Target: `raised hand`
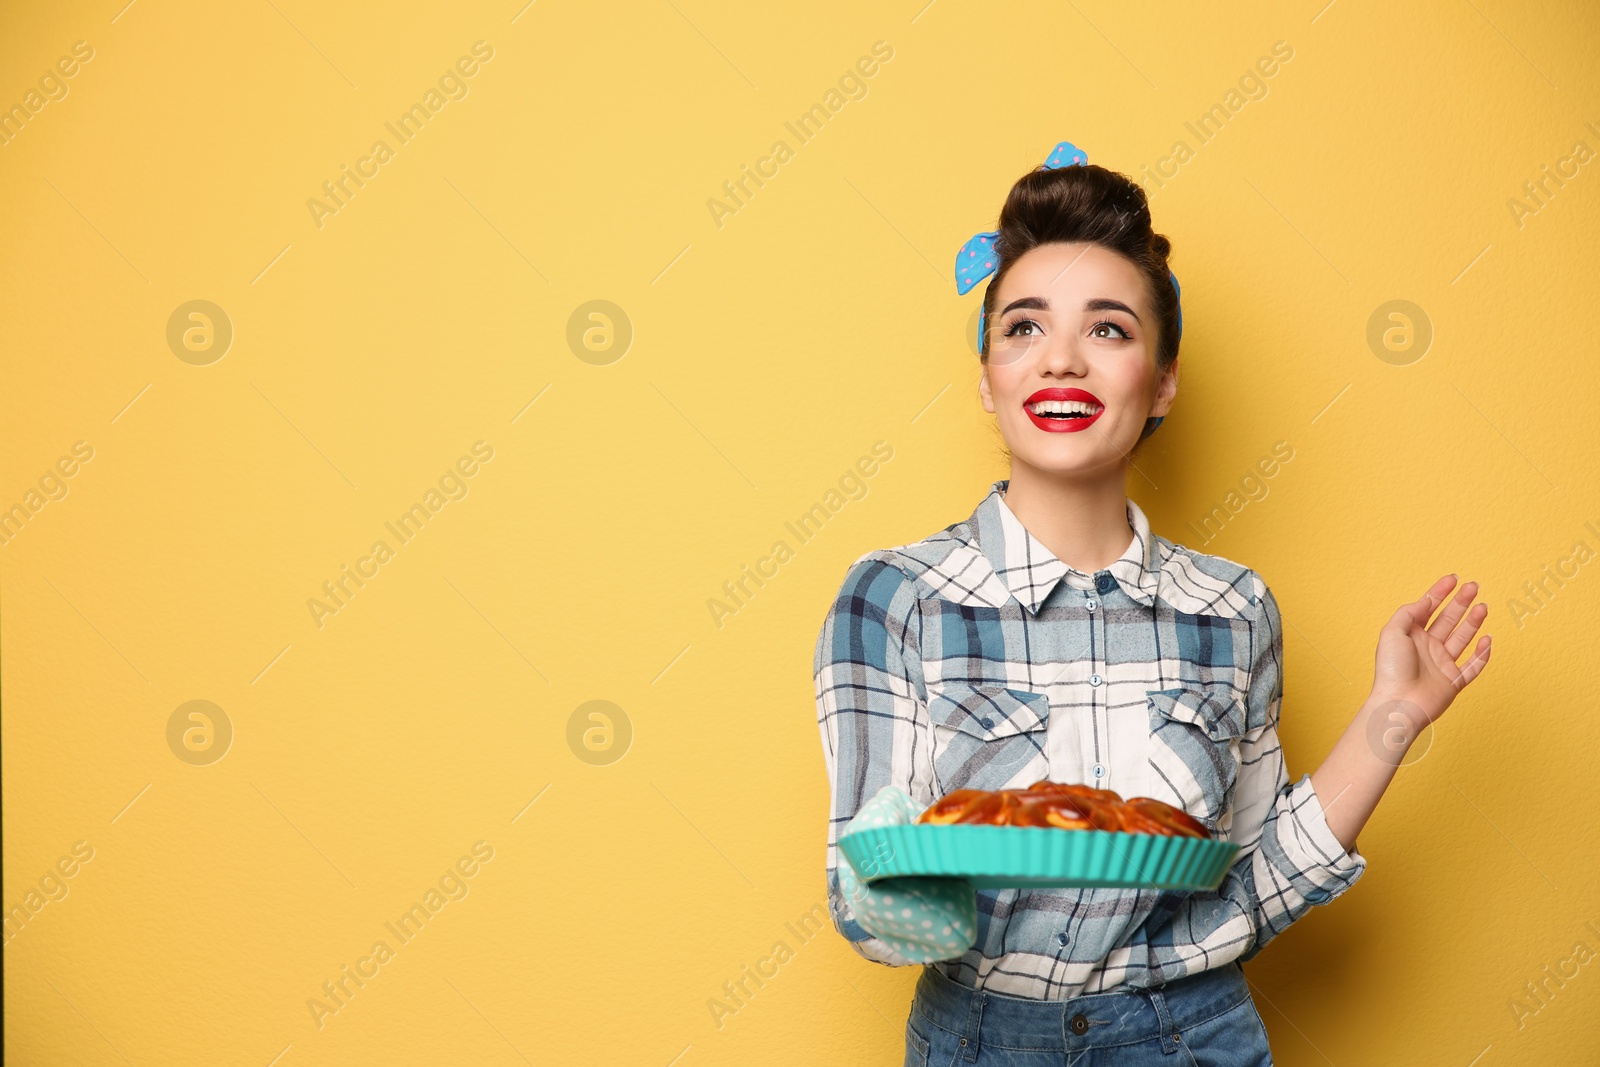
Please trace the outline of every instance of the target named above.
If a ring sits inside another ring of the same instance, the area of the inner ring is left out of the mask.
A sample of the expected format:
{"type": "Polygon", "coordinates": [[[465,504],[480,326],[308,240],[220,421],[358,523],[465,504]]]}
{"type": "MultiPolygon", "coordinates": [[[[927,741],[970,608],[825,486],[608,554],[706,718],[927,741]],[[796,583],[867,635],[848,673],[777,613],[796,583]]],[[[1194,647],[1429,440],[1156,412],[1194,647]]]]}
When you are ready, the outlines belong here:
{"type": "Polygon", "coordinates": [[[1462,689],[1480,674],[1490,657],[1490,635],[1482,636],[1468,662],[1458,665],[1458,659],[1476,635],[1488,612],[1487,603],[1472,604],[1478,590],[1477,582],[1467,582],[1447,604],[1446,599],[1457,581],[1456,574],[1441,577],[1419,601],[1400,607],[1380,631],[1371,701],[1383,705],[1399,702],[1397,710],[1408,716],[1421,715],[1415,724],[1418,731],[1439,718],[1462,689]],[[1435,608],[1442,603],[1444,607],[1430,624],[1435,608]]]}

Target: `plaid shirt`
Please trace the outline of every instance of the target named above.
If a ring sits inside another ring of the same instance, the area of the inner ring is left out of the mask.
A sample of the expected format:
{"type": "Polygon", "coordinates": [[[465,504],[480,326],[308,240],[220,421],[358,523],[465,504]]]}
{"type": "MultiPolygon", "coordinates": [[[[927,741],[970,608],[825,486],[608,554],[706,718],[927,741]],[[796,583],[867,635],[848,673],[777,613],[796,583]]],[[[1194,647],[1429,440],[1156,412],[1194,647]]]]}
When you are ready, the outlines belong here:
{"type": "Polygon", "coordinates": [[[1066,565],[1029,533],[1003,500],[1009,480],[1000,480],[967,519],[916,543],[866,553],[852,564],[822,626],[814,657],[815,692],[832,797],[825,872],[833,923],[861,956],[892,966],[910,962],[859,925],[839,887],[837,837],[859,808],[887,783],[901,787],[921,806],[955,789],[1022,787],[1044,777],[1153,797],[1181,807],[1242,849],[1216,892],[1098,889],[979,889],[976,945],[960,958],[929,964],[969,987],[1043,1000],[1153,986],[1252,956],[1314,905],[1328,903],[1355,883],[1367,865],[1360,852],[1346,852],[1329,828],[1309,774],[1290,784],[1277,732],[1281,695],[1282,638],[1277,603],[1259,575],[1238,563],[1196,552],[1152,534],[1146,516],[1130,497],[1125,507],[1135,536],[1123,556],[1091,576],[1066,565]]]}

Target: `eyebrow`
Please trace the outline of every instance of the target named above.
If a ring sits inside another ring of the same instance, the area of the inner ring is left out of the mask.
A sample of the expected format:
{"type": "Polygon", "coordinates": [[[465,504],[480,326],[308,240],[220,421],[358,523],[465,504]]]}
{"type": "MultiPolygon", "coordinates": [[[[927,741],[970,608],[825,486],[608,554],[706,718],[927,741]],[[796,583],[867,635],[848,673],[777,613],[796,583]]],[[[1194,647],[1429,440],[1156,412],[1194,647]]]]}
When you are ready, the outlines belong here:
{"type": "MultiPolygon", "coordinates": [[[[1126,312],[1142,325],[1142,321],[1134,310],[1123,302],[1108,298],[1092,298],[1084,303],[1084,311],[1103,311],[1112,310],[1126,312]]],[[[1048,311],[1050,307],[1048,300],[1042,297],[1030,296],[1014,300],[1001,311],[1002,316],[1014,310],[1025,309],[1048,311]]]]}

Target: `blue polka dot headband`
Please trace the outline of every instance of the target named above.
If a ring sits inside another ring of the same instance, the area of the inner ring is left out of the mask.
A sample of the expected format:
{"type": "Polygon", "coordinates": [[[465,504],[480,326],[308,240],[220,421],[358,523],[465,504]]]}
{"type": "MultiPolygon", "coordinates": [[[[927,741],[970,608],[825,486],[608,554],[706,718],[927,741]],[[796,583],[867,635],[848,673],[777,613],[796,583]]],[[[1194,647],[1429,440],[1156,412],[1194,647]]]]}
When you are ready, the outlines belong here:
{"type": "MultiPolygon", "coordinates": [[[[998,236],[998,230],[977,233],[962,246],[957,255],[955,273],[958,295],[964,295],[980,282],[995,272],[998,258],[994,250],[994,243],[998,236]]],[[[1057,144],[1043,163],[1043,169],[1058,169],[1087,163],[1086,153],[1069,142],[1064,141],[1057,144]]],[[[1168,271],[1175,293],[1179,296],[1178,323],[1178,335],[1181,340],[1182,328],[1181,291],[1176,275],[1168,271]]],[[[977,333],[978,346],[981,353],[986,326],[984,309],[980,306],[977,333]]],[[[1151,419],[1150,432],[1161,423],[1162,417],[1151,419]]]]}

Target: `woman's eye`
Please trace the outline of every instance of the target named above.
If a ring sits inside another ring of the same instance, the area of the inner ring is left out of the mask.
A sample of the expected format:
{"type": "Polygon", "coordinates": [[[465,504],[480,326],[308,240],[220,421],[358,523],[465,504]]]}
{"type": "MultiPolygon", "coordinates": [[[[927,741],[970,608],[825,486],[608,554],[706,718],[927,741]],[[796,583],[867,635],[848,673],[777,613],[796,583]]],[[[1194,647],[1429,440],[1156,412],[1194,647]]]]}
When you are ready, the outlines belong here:
{"type": "Polygon", "coordinates": [[[1007,337],[1019,336],[1019,331],[1026,327],[1031,331],[1020,336],[1036,336],[1039,328],[1037,323],[1029,319],[1023,319],[1012,322],[1006,329],[1003,335],[1007,337]]]}
{"type": "Polygon", "coordinates": [[[1129,339],[1130,335],[1122,326],[1109,320],[1105,320],[1095,324],[1091,328],[1091,336],[1106,337],[1117,337],[1123,339],[1129,339]],[[1101,333],[1103,329],[1115,330],[1115,334],[1101,333]]]}

